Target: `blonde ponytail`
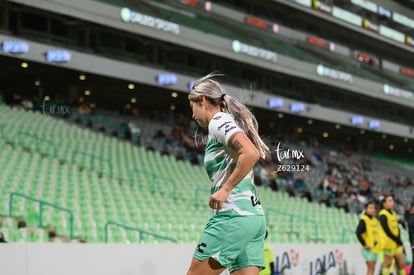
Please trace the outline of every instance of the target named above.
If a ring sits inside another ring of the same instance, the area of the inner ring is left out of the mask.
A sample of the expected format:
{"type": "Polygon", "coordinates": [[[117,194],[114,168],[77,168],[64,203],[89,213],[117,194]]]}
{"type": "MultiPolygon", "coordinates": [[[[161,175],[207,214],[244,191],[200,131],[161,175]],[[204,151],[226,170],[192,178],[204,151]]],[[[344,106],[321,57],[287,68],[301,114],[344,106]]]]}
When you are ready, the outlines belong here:
{"type": "Polygon", "coordinates": [[[218,76],[218,74],[211,73],[201,78],[194,83],[191,93],[189,95],[189,100],[193,101],[197,101],[200,95],[203,94],[212,105],[220,106],[222,111],[233,115],[238,126],[244,131],[247,136],[255,146],[259,152],[261,157],[265,159],[266,154],[270,152],[268,146],[263,141],[259,135],[258,130],[258,123],[255,117],[245,105],[235,98],[227,94],[219,83],[211,78],[218,76]]]}

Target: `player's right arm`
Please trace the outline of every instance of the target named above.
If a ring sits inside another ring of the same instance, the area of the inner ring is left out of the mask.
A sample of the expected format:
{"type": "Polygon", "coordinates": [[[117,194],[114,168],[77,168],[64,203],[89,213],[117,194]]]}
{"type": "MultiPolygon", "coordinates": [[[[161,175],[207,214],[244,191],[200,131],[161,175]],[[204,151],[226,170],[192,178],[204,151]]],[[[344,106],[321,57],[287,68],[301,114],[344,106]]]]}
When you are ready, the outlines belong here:
{"type": "Polygon", "coordinates": [[[365,221],[361,219],[360,220],[356,229],[355,233],[358,239],[358,240],[363,247],[366,247],[367,245],[365,241],[362,237],[362,234],[366,232],[366,228],[365,221]]]}

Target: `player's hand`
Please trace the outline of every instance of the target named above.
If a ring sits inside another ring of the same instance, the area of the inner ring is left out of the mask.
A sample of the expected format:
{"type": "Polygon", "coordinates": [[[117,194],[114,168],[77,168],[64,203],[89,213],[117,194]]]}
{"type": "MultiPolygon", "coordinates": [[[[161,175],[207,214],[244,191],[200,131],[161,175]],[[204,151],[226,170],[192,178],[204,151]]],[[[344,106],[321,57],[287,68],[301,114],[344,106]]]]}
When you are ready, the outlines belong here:
{"type": "Polygon", "coordinates": [[[219,190],[214,193],[210,196],[209,206],[213,209],[217,209],[218,210],[222,208],[223,207],[223,203],[227,200],[229,196],[231,191],[226,189],[227,188],[220,188],[219,190]]]}

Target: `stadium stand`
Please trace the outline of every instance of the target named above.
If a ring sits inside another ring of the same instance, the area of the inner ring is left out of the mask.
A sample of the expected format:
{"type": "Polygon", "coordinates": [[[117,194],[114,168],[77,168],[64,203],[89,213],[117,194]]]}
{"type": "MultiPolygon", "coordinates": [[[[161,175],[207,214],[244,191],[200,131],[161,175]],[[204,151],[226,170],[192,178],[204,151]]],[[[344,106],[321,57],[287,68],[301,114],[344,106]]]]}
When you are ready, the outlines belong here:
{"type": "MultiPolygon", "coordinates": [[[[206,70],[213,71],[218,66],[222,70],[227,72],[227,79],[238,85],[252,89],[261,89],[268,94],[276,94],[298,100],[321,104],[333,108],[355,111],[368,116],[384,116],[384,119],[399,122],[409,123],[409,118],[412,114],[412,109],[389,104],[378,100],[363,100],[359,95],[339,89],[333,94],[329,87],[322,84],[315,89],[310,88],[311,84],[298,79],[289,77],[267,70],[263,70],[238,62],[237,70],[233,70],[232,62],[223,58],[213,59],[211,55],[163,43],[142,37],[120,32],[110,28],[100,29],[93,25],[88,25],[90,45],[85,45],[83,39],[78,40],[74,37],[64,45],[77,48],[87,47],[86,51],[98,53],[99,55],[135,63],[142,63],[158,69],[165,69],[195,76],[203,74],[206,70]],[[369,108],[374,103],[375,107],[369,108]]],[[[335,67],[341,72],[351,72],[364,78],[374,80],[379,83],[384,82],[381,72],[376,72],[376,68],[363,69],[370,65],[359,63],[349,57],[341,56],[321,50],[321,54],[312,53],[301,50],[299,46],[305,42],[275,35],[264,34],[260,31],[253,29],[249,26],[233,23],[237,30],[244,32],[251,36],[257,37],[261,36],[270,41],[272,47],[292,57],[296,60],[302,60],[310,62],[311,66],[331,62],[329,67],[335,67]]],[[[405,88],[410,86],[413,82],[408,80],[408,76],[396,77],[388,75],[389,82],[398,87],[405,88]]],[[[52,41],[58,45],[63,45],[55,33],[37,35],[36,30],[30,38],[45,41],[52,41]]],[[[168,13],[178,10],[164,5],[160,6],[147,1],[144,6],[151,5],[156,9],[166,9],[168,13]]],[[[26,31],[31,31],[27,25],[17,27],[14,31],[25,36],[26,31]]],[[[204,20],[205,24],[191,24],[192,30],[194,25],[211,26],[210,19],[201,16],[197,19],[204,20]]],[[[80,26],[89,22],[76,19],[80,26]]],[[[216,24],[215,29],[220,31],[225,29],[216,24]]],[[[232,20],[219,19],[230,25],[232,20]]],[[[229,38],[237,31],[232,29],[229,38]]],[[[396,93],[406,93],[397,88],[396,93]]],[[[54,25],[55,21],[50,19],[50,23],[54,25]]],[[[189,16],[185,16],[193,20],[197,20],[189,16]]],[[[116,1],[119,5],[124,2],[116,1]]],[[[65,22],[60,22],[56,27],[65,22]]],[[[135,5],[140,4],[139,0],[135,5]]],[[[302,46],[310,46],[306,44],[302,46]]]]}
{"type": "MultiPolygon", "coordinates": [[[[4,216],[1,223],[2,231],[10,242],[68,242],[119,242],[123,243],[146,242],[155,243],[174,240],[182,243],[196,242],[199,233],[208,218],[210,211],[202,198],[209,183],[202,167],[190,164],[188,160],[178,161],[171,151],[164,155],[159,151],[150,151],[141,146],[126,141],[121,135],[114,137],[112,132],[104,134],[97,129],[88,128],[75,120],[79,118],[75,113],[73,118],[62,120],[36,112],[0,105],[0,112],[9,118],[1,123],[4,129],[0,149],[0,157],[2,185],[0,214],[4,216]],[[73,232],[71,232],[70,215],[55,208],[44,207],[42,214],[36,202],[30,199],[39,200],[70,211],[73,216],[73,232]],[[84,157],[73,157],[75,152],[91,154],[84,157]],[[112,223],[128,226],[139,230],[127,230],[112,223]],[[44,143],[44,132],[53,143],[44,143]],[[107,163],[99,164],[100,159],[112,160],[107,163]],[[11,205],[14,218],[6,217],[10,212],[11,205]],[[29,201],[23,197],[29,195],[29,201]]],[[[313,203],[296,190],[291,193],[294,177],[281,175],[276,178],[279,192],[273,192],[270,185],[264,183],[269,174],[264,174],[262,185],[258,185],[258,192],[265,209],[271,233],[270,241],[284,243],[354,243],[353,231],[360,209],[357,203],[346,211],[336,206],[334,197],[328,204],[322,201],[325,192],[318,187],[329,164],[324,156],[318,166],[311,166],[310,174],[306,174],[313,198],[313,203]]],[[[386,187],[387,172],[407,173],[407,169],[389,170],[389,163],[372,161],[371,165],[383,165],[374,169],[385,173],[368,173],[376,183],[375,188],[386,187]]],[[[139,124],[145,134],[155,135],[161,126],[168,132],[164,125],[149,120],[139,124]]],[[[336,164],[345,164],[359,161],[362,156],[355,155],[348,159],[342,156],[335,158],[336,164]]],[[[101,114],[94,117],[92,125],[110,117],[108,113],[104,119],[101,114]]],[[[311,155],[315,148],[307,147],[305,151],[311,155]]],[[[163,139],[157,148],[162,150],[163,139]]],[[[292,149],[299,146],[291,143],[292,149]]]]}

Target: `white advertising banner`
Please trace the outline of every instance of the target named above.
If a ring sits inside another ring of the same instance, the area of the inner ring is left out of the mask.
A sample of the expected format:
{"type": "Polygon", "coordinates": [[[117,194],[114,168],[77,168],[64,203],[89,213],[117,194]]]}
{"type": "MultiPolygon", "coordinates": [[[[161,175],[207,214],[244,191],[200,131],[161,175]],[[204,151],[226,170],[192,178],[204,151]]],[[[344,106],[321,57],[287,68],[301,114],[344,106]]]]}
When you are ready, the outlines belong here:
{"type": "MultiPolygon", "coordinates": [[[[0,260],[1,274],[10,275],[98,275],[183,275],[187,273],[196,244],[64,244],[9,243],[0,245],[0,260]]],[[[275,258],[275,275],[357,275],[366,274],[366,266],[358,245],[290,244],[271,244],[275,258]]],[[[408,258],[412,255],[408,246],[405,250],[410,252],[408,258]]],[[[225,271],[221,275],[227,275],[229,271],[225,271]]],[[[375,275],[379,274],[378,267],[375,275]]]]}
{"type": "Polygon", "coordinates": [[[366,270],[366,266],[359,249],[358,245],[284,245],[270,245],[273,249],[275,257],[275,275],[296,275],[300,274],[307,275],[316,275],[320,274],[331,275],[356,275],[365,274],[366,270]]]}

